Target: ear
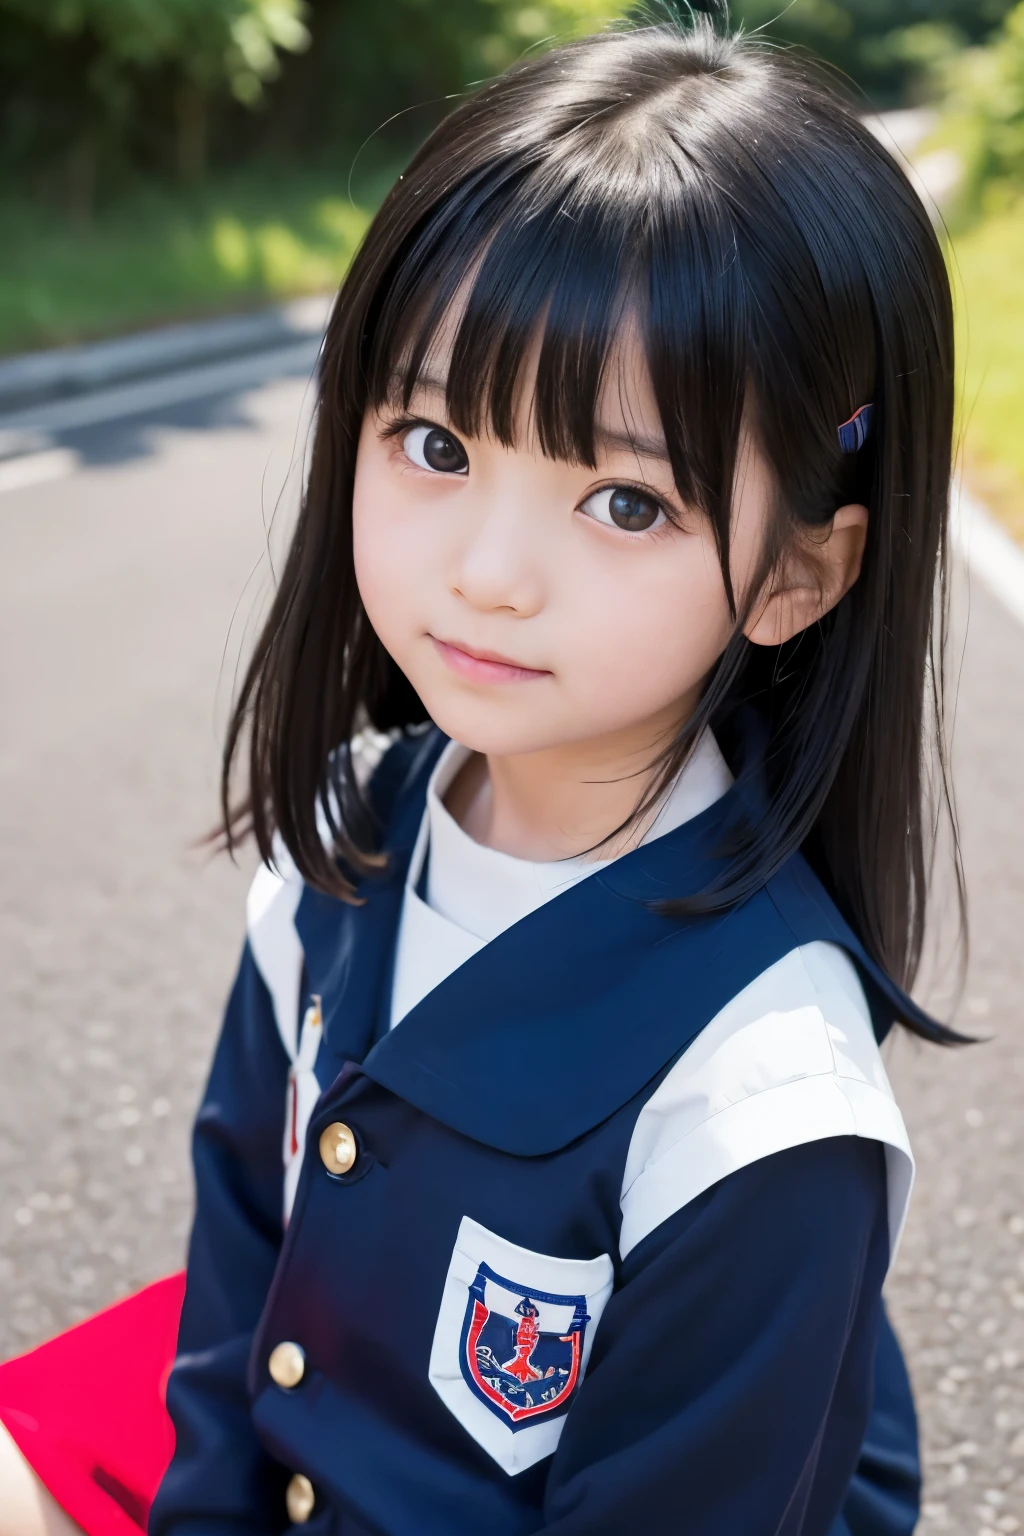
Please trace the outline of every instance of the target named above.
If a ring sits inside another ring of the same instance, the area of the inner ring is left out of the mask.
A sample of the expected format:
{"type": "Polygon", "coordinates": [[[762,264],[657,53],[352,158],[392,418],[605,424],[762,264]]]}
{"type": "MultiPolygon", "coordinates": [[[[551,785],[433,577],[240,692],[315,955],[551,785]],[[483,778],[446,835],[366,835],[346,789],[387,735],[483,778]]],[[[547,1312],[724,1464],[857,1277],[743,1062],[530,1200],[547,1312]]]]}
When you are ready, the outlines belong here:
{"type": "Polygon", "coordinates": [[[754,645],[779,646],[820,619],[850,590],[860,574],[868,527],[868,509],[859,503],[841,506],[827,527],[807,530],[795,543],[754,608],[744,628],[744,634],[754,645]]]}

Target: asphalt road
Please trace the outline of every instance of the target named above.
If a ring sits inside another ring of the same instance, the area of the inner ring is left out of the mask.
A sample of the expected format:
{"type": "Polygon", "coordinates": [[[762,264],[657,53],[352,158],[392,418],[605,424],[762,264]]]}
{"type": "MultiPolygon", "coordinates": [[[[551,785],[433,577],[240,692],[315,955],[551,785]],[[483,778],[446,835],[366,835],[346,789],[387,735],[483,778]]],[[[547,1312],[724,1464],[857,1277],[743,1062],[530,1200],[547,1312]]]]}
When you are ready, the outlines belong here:
{"type": "MultiPolygon", "coordinates": [[[[0,668],[3,728],[0,752],[0,1358],[16,1353],[181,1262],[192,1200],[186,1138],[240,944],[247,873],[193,847],[213,820],[218,741],[238,655],[270,586],[267,527],[284,485],[274,535],[287,525],[301,457],[305,381],[289,378],[224,401],[175,407],[156,417],[67,434],[33,486],[0,475],[0,668]]],[[[916,1378],[929,1476],[923,1532],[971,1536],[1024,1529],[1024,1051],[1019,1004],[1024,972],[1024,630],[976,583],[960,582],[960,614],[969,618],[959,669],[956,766],[974,948],[958,1019],[988,1042],[955,1054],[896,1040],[890,1065],[920,1162],[918,1190],[889,1299],[916,1378]]]]}

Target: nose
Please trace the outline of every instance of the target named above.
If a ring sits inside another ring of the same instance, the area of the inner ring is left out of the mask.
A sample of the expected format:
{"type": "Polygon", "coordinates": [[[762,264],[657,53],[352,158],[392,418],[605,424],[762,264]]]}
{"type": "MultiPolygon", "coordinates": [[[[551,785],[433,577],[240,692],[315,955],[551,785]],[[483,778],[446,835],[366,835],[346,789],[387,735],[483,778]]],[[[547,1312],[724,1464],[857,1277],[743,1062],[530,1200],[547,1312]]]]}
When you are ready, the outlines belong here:
{"type": "Polygon", "coordinates": [[[536,543],[537,528],[517,498],[509,496],[496,500],[488,498],[466,506],[465,534],[454,556],[449,575],[450,589],[471,606],[481,611],[504,610],[518,617],[529,617],[539,610],[544,600],[540,556],[536,543]]]}

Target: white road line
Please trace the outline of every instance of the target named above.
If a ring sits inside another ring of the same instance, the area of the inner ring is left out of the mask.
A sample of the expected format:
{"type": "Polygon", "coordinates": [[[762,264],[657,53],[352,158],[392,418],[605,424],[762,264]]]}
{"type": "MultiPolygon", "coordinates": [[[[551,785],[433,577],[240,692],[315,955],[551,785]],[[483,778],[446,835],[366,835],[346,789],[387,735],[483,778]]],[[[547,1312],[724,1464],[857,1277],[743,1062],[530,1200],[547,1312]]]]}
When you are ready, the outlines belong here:
{"type": "Polygon", "coordinates": [[[972,575],[977,576],[1019,622],[1024,625],[1024,551],[969,492],[960,487],[954,494],[951,532],[953,547],[964,559],[972,575]]]}
{"type": "Polygon", "coordinates": [[[24,429],[46,433],[63,432],[142,415],[174,405],[254,387],[286,374],[314,370],[319,350],[319,340],[311,337],[262,353],[186,369],[65,400],[40,405],[0,416],[0,427],[11,430],[24,429]]]}
{"type": "Polygon", "coordinates": [[[73,474],[79,465],[79,456],[69,448],[55,448],[7,460],[0,461],[0,493],[19,490],[33,485],[65,478],[73,474]]]}

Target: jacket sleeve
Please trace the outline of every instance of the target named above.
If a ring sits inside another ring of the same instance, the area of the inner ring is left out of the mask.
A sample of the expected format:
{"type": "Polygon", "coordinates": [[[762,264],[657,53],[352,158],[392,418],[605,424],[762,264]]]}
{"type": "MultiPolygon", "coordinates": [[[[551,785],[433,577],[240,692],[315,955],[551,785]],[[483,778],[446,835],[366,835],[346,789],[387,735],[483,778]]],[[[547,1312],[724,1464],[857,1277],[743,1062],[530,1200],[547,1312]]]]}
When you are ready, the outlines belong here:
{"type": "Polygon", "coordinates": [[[603,1314],[587,1376],[568,1417],[549,1473],[543,1530],[551,1536],[619,1536],[626,1530],[693,1536],[828,1536],[857,1463],[871,1408],[874,1361],[888,1248],[884,1155],[879,1143],[846,1136],[802,1145],[759,1160],[721,1181],[664,1222],[626,1257],[618,1287],[603,1314]]]}
{"type": "Polygon", "coordinates": [[[189,1249],[186,1288],[176,1360],[168,1385],[167,1404],[176,1434],[176,1451],[150,1513],[149,1535],[223,1536],[224,1531],[267,1534],[284,1526],[284,1488],[288,1474],[264,1453],[251,1424],[246,1374],[252,1336],[267,1296],[282,1241],[282,1158],[288,1061],[277,1031],[271,1001],[247,943],[227,1008],[211,1074],[195,1125],[193,1148],[196,1185],[196,1211],[189,1249]]]}
{"type": "Polygon", "coordinates": [[[855,1475],[847,1491],[840,1517],[828,1536],[911,1536],[919,1520],[922,1486],[917,1423],[911,1385],[899,1344],[883,1307],[875,1363],[873,1404],[855,1475]]]}

